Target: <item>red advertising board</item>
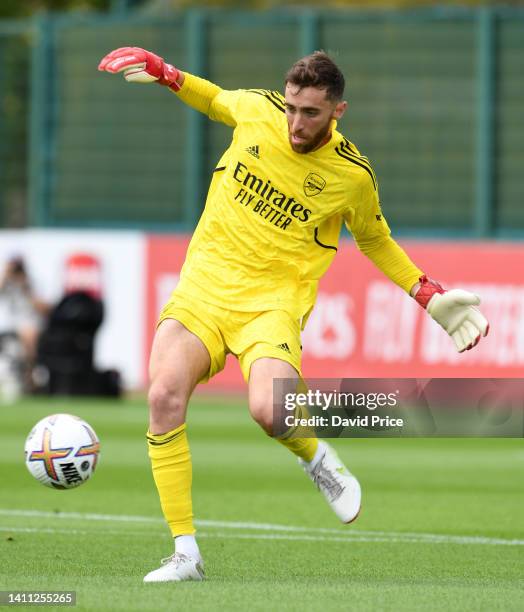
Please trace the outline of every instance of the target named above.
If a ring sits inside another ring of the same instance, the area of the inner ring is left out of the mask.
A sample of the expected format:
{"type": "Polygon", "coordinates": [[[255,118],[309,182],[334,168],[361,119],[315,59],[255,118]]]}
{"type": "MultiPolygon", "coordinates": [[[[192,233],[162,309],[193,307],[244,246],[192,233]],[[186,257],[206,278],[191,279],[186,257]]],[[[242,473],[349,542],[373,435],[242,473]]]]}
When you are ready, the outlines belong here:
{"type": "MultiPolygon", "coordinates": [[[[522,377],[524,368],[524,246],[518,244],[439,242],[404,242],[403,246],[417,265],[447,288],[461,287],[477,293],[482,299],[482,310],[490,322],[490,333],[474,350],[461,354],[456,353],[451,339],[416,303],[390,281],[348,241],[343,241],[333,264],[321,283],[318,299],[303,336],[303,372],[306,377],[394,377],[423,378],[446,377],[522,377]]],[[[181,236],[150,236],[147,241],[147,346],[149,350],[158,313],[176,284],[189,239],[181,236]]],[[[235,390],[244,386],[236,361],[230,357],[226,369],[210,383],[211,387],[235,390]]]]}

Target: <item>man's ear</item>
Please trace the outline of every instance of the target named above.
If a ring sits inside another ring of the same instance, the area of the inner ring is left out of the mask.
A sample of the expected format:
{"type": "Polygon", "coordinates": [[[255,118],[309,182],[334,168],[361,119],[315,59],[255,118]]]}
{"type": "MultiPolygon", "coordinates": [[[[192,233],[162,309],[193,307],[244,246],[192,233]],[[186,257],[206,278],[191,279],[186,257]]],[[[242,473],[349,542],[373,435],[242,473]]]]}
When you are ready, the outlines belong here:
{"type": "Polygon", "coordinates": [[[337,120],[338,121],[344,114],[348,106],[348,105],[347,101],[342,101],[338,103],[337,104],[333,112],[333,118],[337,120]]]}

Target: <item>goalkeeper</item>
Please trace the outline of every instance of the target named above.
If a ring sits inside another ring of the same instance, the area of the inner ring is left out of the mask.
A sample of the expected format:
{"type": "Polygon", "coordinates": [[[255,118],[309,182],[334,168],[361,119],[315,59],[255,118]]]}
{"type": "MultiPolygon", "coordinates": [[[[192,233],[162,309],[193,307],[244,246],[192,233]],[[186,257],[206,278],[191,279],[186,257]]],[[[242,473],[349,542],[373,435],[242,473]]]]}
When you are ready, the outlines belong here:
{"type": "MultiPolygon", "coordinates": [[[[345,222],[360,250],[393,281],[410,295],[448,332],[459,352],[473,348],[488,331],[488,322],[477,309],[479,297],[462,290],[447,291],[417,268],[390,235],[388,225],[380,207],[377,180],[369,161],[335,127],[348,106],[343,99],[344,77],[332,59],[321,51],[298,60],[285,75],[285,95],[262,89],[229,91],[166,63],[159,56],[140,48],[126,47],[111,52],[100,61],[99,69],[112,73],[122,72],[127,81],[162,84],[184,103],[233,129],[232,142],[214,169],[204,211],[190,243],[178,285],[161,314],[150,357],[150,422],[147,437],[152,469],[164,515],[174,538],[175,553],[143,579],[147,582],[201,580],[204,576],[202,558],[195,538],[191,494],[192,468],[185,423],[188,400],[197,384],[208,380],[222,369],[228,352],[236,356],[248,387],[250,414],[269,436],[273,430],[273,378],[300,379],[301,371],[300,333],[315,302],[318,283],[336,254],[341,226],[345,222]]],[[[361,487],[328,444],[315,438],[290,437],[278,440],[294,454],[342,522],[351,523],[360,511],[361,487]]]]}

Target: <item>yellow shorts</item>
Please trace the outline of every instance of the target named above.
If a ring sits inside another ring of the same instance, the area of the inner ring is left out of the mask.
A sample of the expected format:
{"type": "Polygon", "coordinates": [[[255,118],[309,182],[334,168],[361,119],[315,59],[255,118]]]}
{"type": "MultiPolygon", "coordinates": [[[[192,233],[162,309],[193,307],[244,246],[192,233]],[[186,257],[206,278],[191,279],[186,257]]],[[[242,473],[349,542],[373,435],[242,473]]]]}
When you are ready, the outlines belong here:
{"type": "Polygon", "coordinates": [[[160,314],[159,323],[166,319],[176,319],[201,340],[209,352],[211,363],[209,373],[199,382],[205,382],[224,368],[227,353],[237,356],[244,379],[248,382],[251,365],[255,360],[265,357],[276,358],[290,363],[301,376],[301,358],[300,325],[298,320],[294,320],[289,313],[279,310],[256,312],[248,312],[234,311],[203,302],[195,297],[179,293],[175,290],[160,314]]]}

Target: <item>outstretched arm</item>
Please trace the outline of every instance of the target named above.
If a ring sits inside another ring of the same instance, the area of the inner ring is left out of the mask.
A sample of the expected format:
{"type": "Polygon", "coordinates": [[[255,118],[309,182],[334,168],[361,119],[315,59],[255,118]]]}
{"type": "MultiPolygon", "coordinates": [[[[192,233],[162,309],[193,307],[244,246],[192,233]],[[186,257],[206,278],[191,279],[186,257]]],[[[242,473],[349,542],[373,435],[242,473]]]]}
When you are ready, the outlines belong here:
{"type": "Polygon", "coordinates": [[[113,74],[122,73],[126,81],[137,83],[156,83],[165,86],[176,94],[184,103],[216,120],[233,127],[237,124],[227,103],[221,103],[217,98],[220,93],[224,91],[218,86],[206,80],[183,71],[164,61],[162,57],[139,47],[123,47],[112,51],[101,60],[98,67],[99,71],[105,71],[113,74]]]}
{"type": "Polygon", "coordinates": [[[377,240],[374,249],[367,243],[364,248],[359,243],[359,248],[393,281],[407,291],[452,338],[458,351],[462,352],[470,349],[477,345],[482,336],[486,336],[489,330],[488,321],[476,307],[480,304],[480,298],[474,294],[460,289],[447,291],[438,283],[430,279],[415,266],[404,251],[390,236],[377,240]]]}
{"type": "Polygon", "coordinates": [[[367,178],[364,187],[361,207],[358,212],[354,211],[346,217],[348,228],[353,233],[359,249],[385,274],[414,298],[428,313],[453,339],[456,349],[460,352],[472,349],[489,330],[488,321],[477,308],[480,303],[479,297],[472,293],[459,289],[447,291],[438,283],[428,278],[411,260],[399,245],[391,238],[389,228],[380,209],[377,193],[367,178]]]}

